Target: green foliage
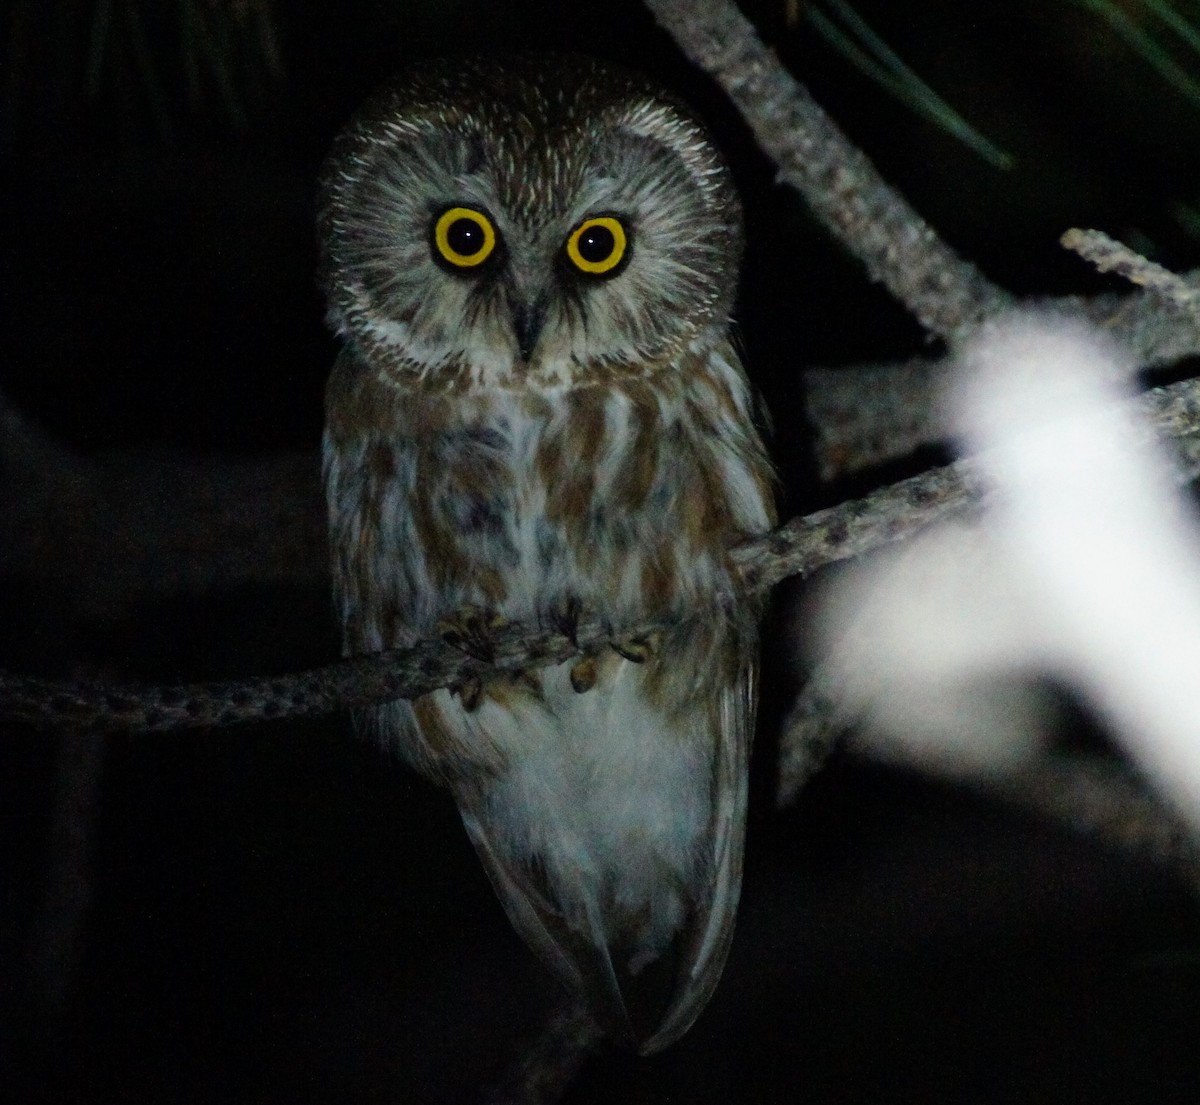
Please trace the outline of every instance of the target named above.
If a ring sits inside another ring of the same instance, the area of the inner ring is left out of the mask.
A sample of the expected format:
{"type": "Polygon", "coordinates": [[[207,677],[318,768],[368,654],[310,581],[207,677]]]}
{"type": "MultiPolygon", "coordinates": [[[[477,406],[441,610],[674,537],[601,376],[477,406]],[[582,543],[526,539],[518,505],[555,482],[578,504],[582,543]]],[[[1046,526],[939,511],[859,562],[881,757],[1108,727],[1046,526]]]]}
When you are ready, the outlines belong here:
{"type": "MultiPolygon", "coordinates": [[[[1175,59],[1170,49],[1173,39],[1179,39],[1194,54],[1200,54],[1200,33],[1195,24],[1180,14],[1164,0],[1130,0],[1128,7],[1141,9],[1141,19],[1135,17],[1113,0],[1071,0],[1069,1],[1092,12],[1105,21],[1127,46],[1141,56],[1159,76],[1196,106],[1200,108],[1200,84],[1190,76],[1183,64],[1175,59]]],[[[1194,66],[1197,60],[1193,57],[1189,63],[1194,66]]]]}
{"type": "MultiPolygon", "coordinates": [[[[81,87],[100,112],[136,114],[159,139],[170,139],[185,117],[207,117],[234,131],[250,128],[267,92],[283,87],[282,38],[287,21],[305,18],[304,10],[288,3],[277,12],[273,0],[10,0],[0,19],[1,118],[11,134],[22,116],[44,120],[55,112],[70,111],[81,87]]],[[[999,170],[1012,167],[1013,155],[975,128],[875,31],[848,0],[786,0],[789,22],[805,21],[821,41],[910,110],[934,123],[999,170]]],[[[1192,105],[1200,109],[1200,80],[1192,75],[1200,52],[1200,2],[1185,0],[1063,0],[1091,14],[1160,79],[1192,105]]],[[[380,8],[400,8],[403,0],[380,0],[380,8]]]]}
{"type": "Polygon", "coordinates": [[[862,72],[911,109],[926,117],[969,147],[996,168],[1009,169],[1013,164],[1013,157],[977,131],[905,63],[872,29],[845,0],[824,0],[823,6],[809,5],[805,8],[806,19],[826,42],[862,72]]]}

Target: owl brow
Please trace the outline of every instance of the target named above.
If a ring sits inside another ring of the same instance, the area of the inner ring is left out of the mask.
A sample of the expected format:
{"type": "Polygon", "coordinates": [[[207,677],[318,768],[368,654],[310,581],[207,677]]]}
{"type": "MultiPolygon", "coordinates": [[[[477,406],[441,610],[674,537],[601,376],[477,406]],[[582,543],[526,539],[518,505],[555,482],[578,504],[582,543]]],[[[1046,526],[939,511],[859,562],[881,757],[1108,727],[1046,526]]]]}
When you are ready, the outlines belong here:
{"type": "Polygon", "coordinates": [[[665,153],[676,161],[685,174],[702,193],[710,194],[719,186],[717,182],[725,176],[725,170],[702,128],[690,119],[677,113],[662,105],[652,105],[649,111],[635,110],[621,119],[614,129],[617,133],[640,144],[649,144],[660,154],[665,153]]]}

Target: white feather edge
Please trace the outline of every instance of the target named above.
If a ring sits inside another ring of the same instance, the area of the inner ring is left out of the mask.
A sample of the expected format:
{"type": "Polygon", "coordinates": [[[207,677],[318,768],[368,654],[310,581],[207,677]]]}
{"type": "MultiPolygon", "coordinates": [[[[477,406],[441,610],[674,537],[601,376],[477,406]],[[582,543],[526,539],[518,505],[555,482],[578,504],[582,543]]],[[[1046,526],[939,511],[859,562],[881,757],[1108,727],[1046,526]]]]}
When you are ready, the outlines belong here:
{"type": "MultiPolygon", "coordinates": [[[[459,805],[463,823],[509,920],[554,975],[572,992],[589,994],[589,1005],[611,1037],[647,1055],[668,1047],[690,1028],[708,1001],[719,980],[731,942],[740,892],[748,789],[748,763],[757,690],[756,665],[746,665],[736,683],[721,694],[718,733],[707,735],[707,742],[714,742],[711,766],[710,803],[705,850],[710,873],[709,894],[700,898],[690,937],[682,951],[675,996],[652,1035],[637,1040],[608,947],[605,928],[594,901],[586,902],[582,917],[586,932],[568,924],[561,910],[548,899],[508,854],[512,850],[504,838],[511,829],[483,816],[486,807],[477,794],[459,793],[459,805]]],[[[565,680],[568,664],[546,674],[565,680]]]]}
{"type": "Polygon", "coordinates": [[[730,948],[741,890],[748,795],[748,768],[758,691],[756,663],[744,667],[736,684],[722,695],[715,770],[713,824],[713,891],[708,903],[708,915],[694,942],[685,982],[655,1034],[641,1044],[640,1051],[644,1056],[663,1050],[687,1032],[707,1004],[722,974],[730,948]]]}

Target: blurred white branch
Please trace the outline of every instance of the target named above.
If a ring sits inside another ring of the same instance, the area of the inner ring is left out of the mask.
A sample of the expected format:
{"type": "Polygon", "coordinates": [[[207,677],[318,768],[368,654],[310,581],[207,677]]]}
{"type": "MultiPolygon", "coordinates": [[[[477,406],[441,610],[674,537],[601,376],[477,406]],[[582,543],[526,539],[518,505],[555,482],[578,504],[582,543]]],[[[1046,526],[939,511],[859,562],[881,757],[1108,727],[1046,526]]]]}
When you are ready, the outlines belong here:
{"type": "MultiPolygon", "coordinates": [[[[814,450],[821,477],[826,480],[907,456],[918,448],[943,441],[944,429],[938,418],[937,396],[955,355],[947,356],[911,358],[899,363],[805,369],[806,414],[814,430],[814,450]]],[[[1110,268],[1142,285],[1144,289],[1123,295],[1110,294],[1091,297],[1070,296],[1025,303],[1026,307],[1093,322],[1129,351],[1138,368],[1154,370],[1200,354],[1200,314],[1194,305],[1200,300],[1200,270],[1180,275],[1165,270],[1097,231],[1072,231],[1070,244],[1088,257],[1111,260],[1110,268]]]]}
{"type": "Polygon", "coordinates": [[[1012,770],[1038,749],[1037,702],[1012,685],[1024,675],[1047,673],[1065,680],[1089,700],[1134,758],[1184,814],[1200,825],[1200,715],[1195,674],[1200,668],[1200,527],[1172,485],[1170,466],[1125,398],[1133,364],[1108,336],[1079,322],[1018,313],[987,325],[962,354],[950,398],[950,428],[960,434],[988,491],[977,526],[938,526],[899,552],[848,571],[831,591],[821,618],[821,678],[832,691],[841,719],[865,722],[879,748],[912,758],[960,762],[968,772],[1012,770]]]}

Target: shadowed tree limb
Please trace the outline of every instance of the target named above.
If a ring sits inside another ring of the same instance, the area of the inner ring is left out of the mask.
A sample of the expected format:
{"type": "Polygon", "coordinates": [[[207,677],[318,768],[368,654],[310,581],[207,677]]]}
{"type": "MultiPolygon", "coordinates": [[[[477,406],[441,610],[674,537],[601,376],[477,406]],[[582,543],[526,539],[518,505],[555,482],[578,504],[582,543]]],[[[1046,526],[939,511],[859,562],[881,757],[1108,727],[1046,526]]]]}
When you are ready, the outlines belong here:
{"type": "MultiPolygon", "coordinates": [[[[825,480],[908,455],[918,448],[938,442],[944,436],[937,417],[936,395],[943,378],[953,367],[953,355],[931,358],[914,358],[898,363],[805,370],[806,414],[815,431],[814,448],[819,472],[825,480]]],[[[1130,294],[1034,300],[1029,305],[1069,316],[1079,316],[1100,326],[1129,350],[1140,369],[1160,368],[1200,353],[1200,270],[1176,275],[1099,232],[1073,230],[1064,235],[1064,243],[1105,271],[1117,272],[1144,288],[1130,294]]]]}
{"type": "Polygon", "coordinates": [[[75,453],[24,418],[0,391],[0,573],[67,595],[80,621],[112,622],[137,604],[180,595],[202,595],[217,587],[263,584],[323,585],[328,578],[328,555],[317,451],[283,452],[260,457],[232,458],[147,450],[87,457],[75,453]]]}
{"type": "Polygon", "coordinates": [[[554,1009],[537,1037],[516,1056],[492,1091],[485,1096],[486,1105],[548,1105],[559,1100],[586,1059],[602,1042],[603,1036],[595,1023],[582,1007],[565,1000],[554,1009]]]}

